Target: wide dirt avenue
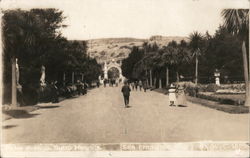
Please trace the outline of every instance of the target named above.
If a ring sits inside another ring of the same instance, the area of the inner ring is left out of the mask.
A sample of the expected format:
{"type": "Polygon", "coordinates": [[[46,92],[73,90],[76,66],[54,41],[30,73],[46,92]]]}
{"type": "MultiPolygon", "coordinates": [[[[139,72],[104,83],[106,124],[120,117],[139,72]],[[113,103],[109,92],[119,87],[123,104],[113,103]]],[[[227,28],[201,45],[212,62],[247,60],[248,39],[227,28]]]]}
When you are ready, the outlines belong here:
{"type": "Polygon", "coordinates": [[[154,91],[132,91],[130,99],[130,108],[124,108],[123,98],[121,92],[121,86],[117,87],[101,87],[90,90],[88,94],[83,96],[67,99],[55,104],[40,104],[41,108],[30,113],[31,117],[21,118],[14,118],[3,121],[2,126],[7,128],[3,128],[3,143],[110,143],[133,142],[183,142],[206,141],[248,141],[249,114],[230,114],[212,109],[199,105],[188,102],[187,107],[172,107],[168,106],[168,96],[154,91]]]}

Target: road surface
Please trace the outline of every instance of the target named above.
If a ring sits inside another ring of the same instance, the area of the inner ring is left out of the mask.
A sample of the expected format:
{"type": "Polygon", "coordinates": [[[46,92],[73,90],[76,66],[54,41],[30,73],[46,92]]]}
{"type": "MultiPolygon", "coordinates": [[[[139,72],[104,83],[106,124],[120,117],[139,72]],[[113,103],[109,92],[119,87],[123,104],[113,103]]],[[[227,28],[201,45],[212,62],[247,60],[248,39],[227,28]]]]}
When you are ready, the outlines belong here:
{"type": "Polygon", "coordinates": [[[205,107],[192,103],[188,103],[187,107],[170,107],[167,103],[169,96],[152,91],[142,92],[144,91],[132,91],[130,99],[130,108],[124,108],[123,102],[123,98],[120,91],[121,87],[101,87],[92,90],[86,95],[74,98],[68,99],[56,104],[41,104],[41,109],[31,112],[28,117],[5,120],[2,124],[3,127],[10,127],[3,129],[3,143],[110,143],[133,142],[174,142],[213,141],[248,141],[249,114],[230,114],[205,107]]]}

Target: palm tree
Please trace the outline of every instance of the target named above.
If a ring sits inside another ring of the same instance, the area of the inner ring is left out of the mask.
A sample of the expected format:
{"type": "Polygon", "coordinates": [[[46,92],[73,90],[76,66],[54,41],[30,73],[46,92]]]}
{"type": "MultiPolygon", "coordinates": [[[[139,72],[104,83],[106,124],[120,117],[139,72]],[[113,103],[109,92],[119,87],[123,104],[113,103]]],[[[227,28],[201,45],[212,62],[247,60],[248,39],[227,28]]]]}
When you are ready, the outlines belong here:
{"type": "Polygon", "coordinates": [[[168,55],[169,55],[169,49],[166,48],[168,47],[164,47],[159,50],[159,54],[161,55],[161,61],[159,62],[159,66],[161,66],[161,67],[166,69],[166,88],[169,84],[169,71],[170,63],[170,59],[168,55]]]}
{"type": "MultiPolygon", "coordinates": [[[[222,15],[224,19],[224,25],[231,34],[237,35],[242,42],[242,49],[243,63],[244,73],[244,77],[246,88],[246,100],[245,105],[249,106],[250,104],[250,97],[249,99],[250,91],[250,84],[249,80],[250,76],[249,77],[250,64],[248,62],[247,58],[246,41],[250,40],[249,39],[249,9],[225,9],[222,11],[222,15]],[[249,68],[248,65],[248,63],[249,64],[249,68]]],[[[250,61],[250,57],[249,55],[249,59],[250,61]]]]}
{"type": "Polygon", "coordinates": [[[153,85],[152,73],[154,64],[153,63],[151,57],[152,57],[155,55],[153,54],[157,52],[159,48],[156,42],[154,41],[150,41],[148,42],[144,42],[142,46],[143,46],[144,50],[144,54],[145,58],[144,62],[147,68],[146,71],[147,72],[149,68],[150,83],[150,87],[154,86],[153,85]]]}
{"type": "Polygon", "coordinates": [[[182,44],[185,42],[182,42],[182,43],[174,45],[171,45],[171,44],[166,47],[163,47],[163,48],[159,50],[159,54],[161,55],[161,59],[159,63],[160,68],[161,67],[165,67],[166,69],[166,86],[168,86],[169,82],[169,67],[175,68],[176,70],[176,74],[177,82],[179,82],[179,75],[178,68],[179,68],[181,64],[188,62],[190,59],[188,51],[185,44],[182,44]]]}
{"type": "Polygon", "coordinates": [[[196,31],[192,33],[189,37],[190,41],[189,45],[191,49],[193,52],[193,57],[195,54],[195,59],[196,57],[195,62],[196,63],[195,66],[196,64],[195,69],[195,83],[197,86],[198,80],[198,56],[200,55],[201,51],[201,49],[203,41],[203,36],[199,33],[196,31]]]}
{"type": "MultiPolygon", "coordinates": [[[[21,56],[21,51],[20,53],[21,48],[24,44],[29,45],[29,46],[33,44],[34,40],[33,28],[35,24],[34,24],[32,15],[24,11],[18,10],[11,10],[13,11],[8,11],[4,12],[3,21],[3,33],[4,39],[3,37],[4,49],[4,54],[10,57],[11,67],[11,76],[12,80],[11,87],[11,105],[16,106],[17,104],[17,92],[16,65],[16,61],[19,56],[21,56]],[[31,28],[33,29],[26,30],[23,28],[31,28]]],[[[10,61],[6,61],[4,62],[8,62],[10,61]]]]}

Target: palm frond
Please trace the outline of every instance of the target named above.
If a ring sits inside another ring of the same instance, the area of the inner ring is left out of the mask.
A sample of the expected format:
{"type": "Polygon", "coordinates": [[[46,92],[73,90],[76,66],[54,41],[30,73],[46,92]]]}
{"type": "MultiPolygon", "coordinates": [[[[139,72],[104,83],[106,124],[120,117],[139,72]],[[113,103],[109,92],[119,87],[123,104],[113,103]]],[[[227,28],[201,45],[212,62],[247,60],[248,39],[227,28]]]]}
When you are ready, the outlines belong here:
{"type": "Polygon", "coordinates": [[[227,28],[228,31],[233,34],[240,35],[246,34],[246,30],[247,32],[249,29],[249,9],[225,9],[221,12],[223,19],[224,17],[224,27],[227,28]]]}

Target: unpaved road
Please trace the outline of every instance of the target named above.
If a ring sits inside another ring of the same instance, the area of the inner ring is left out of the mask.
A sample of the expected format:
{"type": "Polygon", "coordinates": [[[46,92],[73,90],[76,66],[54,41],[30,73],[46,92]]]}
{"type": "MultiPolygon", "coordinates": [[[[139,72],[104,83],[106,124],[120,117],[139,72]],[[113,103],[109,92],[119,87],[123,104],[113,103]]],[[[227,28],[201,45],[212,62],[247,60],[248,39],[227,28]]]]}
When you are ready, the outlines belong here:
{"type": "Polygon", "coordinates": [[[168,96],[152,91],[148,92],[132,91],[130,101],[130,108],[124,108],[123,103],[123,99],[120,91],[121,87],[99,87],[101,88],[91,90],[87,95],[65,100],[57,104],[43,104],[41,109],[31,112],[28,117],[7,120],[2,123],[2,127],[9,127],[3,129],[3,143],[109,143],[132,142],[178,142],[201,141],[248,141],[249,114],[230,114],[201,106],[196,104],[188,103],[187,107],[169,107],[167,104],[168,96]]]}

